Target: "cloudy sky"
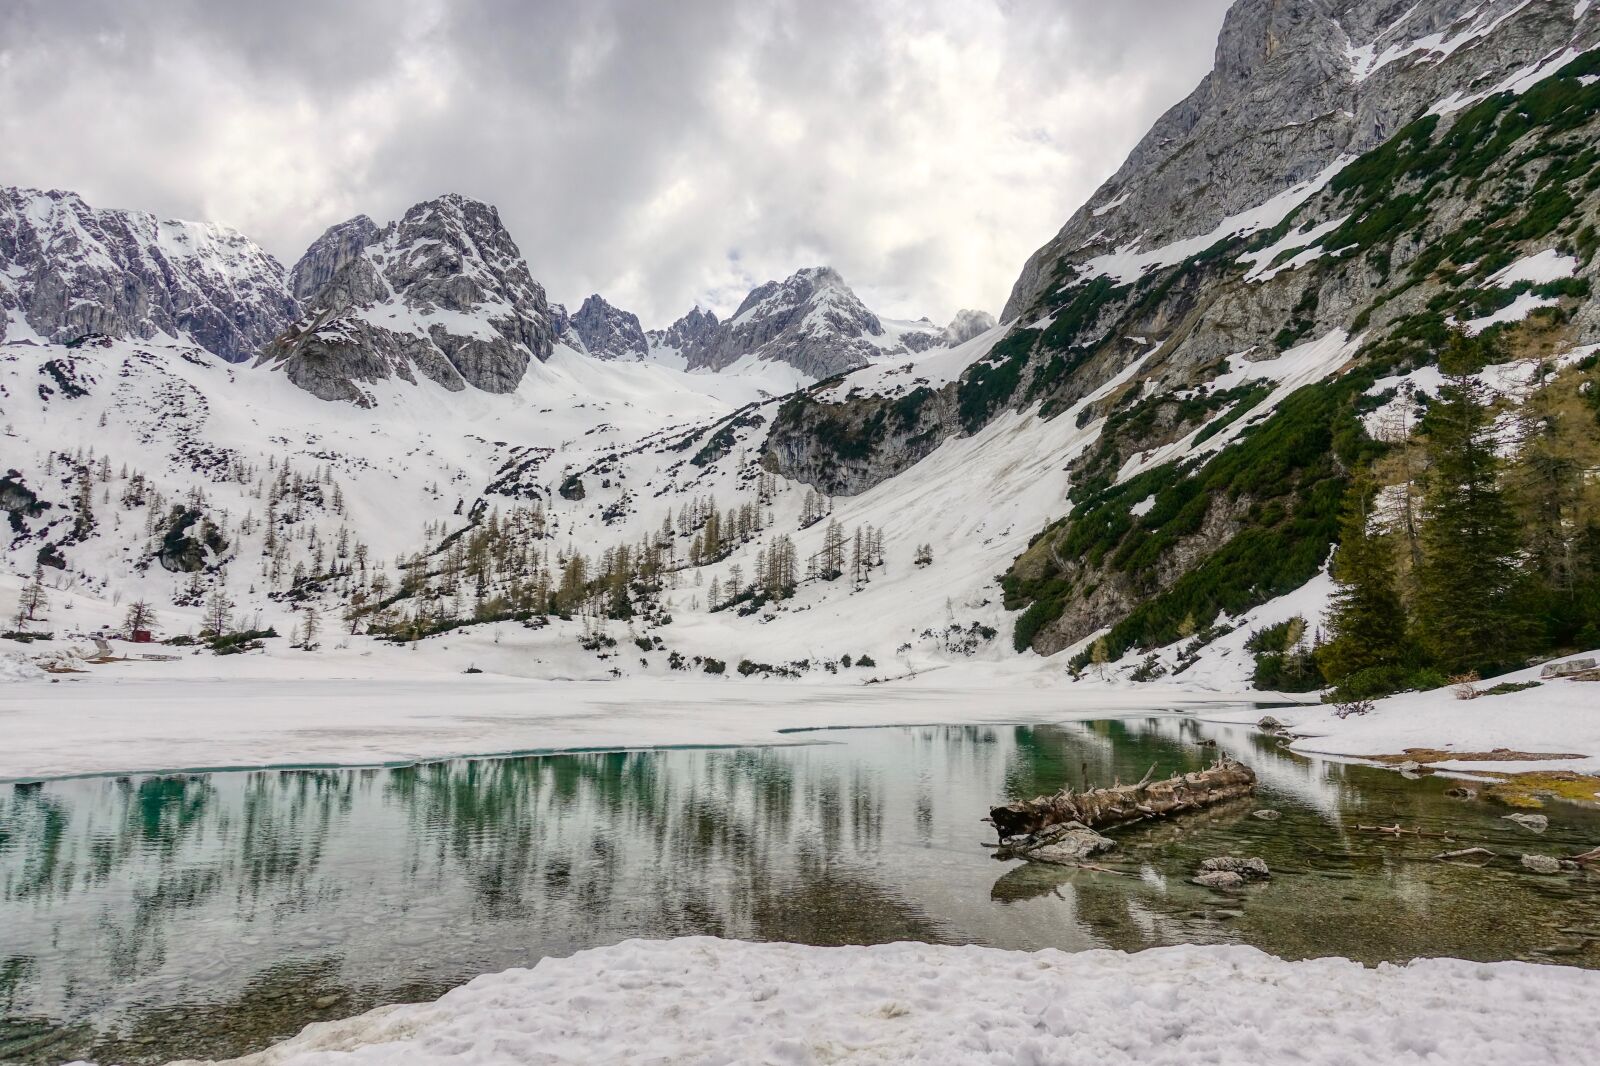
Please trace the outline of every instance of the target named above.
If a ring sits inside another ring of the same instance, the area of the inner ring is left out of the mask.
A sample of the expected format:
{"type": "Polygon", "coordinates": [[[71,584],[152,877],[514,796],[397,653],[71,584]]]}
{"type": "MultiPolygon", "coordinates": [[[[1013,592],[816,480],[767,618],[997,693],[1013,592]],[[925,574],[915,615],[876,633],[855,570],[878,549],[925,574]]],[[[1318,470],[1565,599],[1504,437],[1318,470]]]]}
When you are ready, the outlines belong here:
{"type": "Polygon", "coordinates": [[[998,311],[1023,262],[1112,171],[1156,116],[1188,92],[1209,67],[1226,0],[272,0],[0,0],[0,183],[75,189],[92,203],[225,222],[251,234],[287,264],[327,225],[364,212],[383,222],[418,200],[455,190],[493,202],[551,297],[574,306],[592,290],[662,326],[695,303],[730,311],[751,285],[813,263],[832,263],[880,313],[945,320],[963,305],[998,311]]]}

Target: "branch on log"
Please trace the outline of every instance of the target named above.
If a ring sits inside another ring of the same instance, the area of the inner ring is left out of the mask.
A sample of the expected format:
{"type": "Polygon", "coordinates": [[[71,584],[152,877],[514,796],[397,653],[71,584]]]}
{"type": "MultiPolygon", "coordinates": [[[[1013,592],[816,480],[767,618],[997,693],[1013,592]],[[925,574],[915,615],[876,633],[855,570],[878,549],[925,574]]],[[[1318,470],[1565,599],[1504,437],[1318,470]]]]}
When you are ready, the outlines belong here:
{"type": "Polygon", "coordinates": [[[1152,782],[1154,766],[1138,784],[1094,789],[1076,794],[1069,786],[1052,796],[1043,796],[990,809],[990,819],[1001,840],[1031,835],[1047,827],[1072,822],[1097,830],[1153,817],[1163,817],[1250,795],[1256,785],[1256,775],[1249,767],[1224,757],[1207,769],[1152,782]]]}

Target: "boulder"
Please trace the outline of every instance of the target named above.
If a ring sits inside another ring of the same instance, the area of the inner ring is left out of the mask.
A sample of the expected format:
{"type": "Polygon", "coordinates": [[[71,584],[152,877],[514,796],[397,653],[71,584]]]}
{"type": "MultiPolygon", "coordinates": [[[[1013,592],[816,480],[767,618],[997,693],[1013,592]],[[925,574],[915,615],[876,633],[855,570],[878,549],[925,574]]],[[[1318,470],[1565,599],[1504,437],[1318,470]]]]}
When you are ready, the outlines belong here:
{"type": "Polygon", "coordinates": [[[1523,854],[1520,860],[1521,865],[1526,869],[1534,873],[1546,875],[1560,874],[1563,869],[1561,861],[1551,856],[1530,854],[1523,854]]]}
{"type": "Polygon", "coordinates": [[[1080,824],[1051,826],[1037,836],[1041,843],[1021,856],[1030,861],[1061,865],[1076,865],[1096,855],[1112,850],[1116,847],[1116,842],[1080,824]]]}
{"type": "Polygon", "coordinates": [[[1267,880],[1271,877],[1270,869],[1264,860],[1258,857],[1219,856],[1204,860],[1200,866],[1201,874],[1222,872],[1235,874],[1246,880],[1256,881],[1267,880]]]}
{"type": "Polygon", "coordinates": [[[1194,883],[1205,887],[1217,889],[1225,889],[1242,887],[1245,883],[1245,879],[1240,873],[1229,871],[1215,870],[1200,873],[1192,879],[1194,883]]]}
{"type": "Polygon", "coordinates": [[[1517,813],[1505,816],[1504,820],[1508,820],[1535,832],[1543,832],[1549,827],[1549,820],[1547,816],[1541,814],[1523,813],[1517,813]]]}
{"type": "Polygon", "coordinates": [[[1541,671],[1541,678],[1560,678],[1596,670],[1597,664],[1595,658],[1589,657],[1545,664],[1541,671]]]}
{"type": "Polygon", "coordinates": [[[1257,721],[1257,727],[1263,730],[1274,731],[1284,728],[1284,723],[1272,715],[1266,715],[1257,721]]]}

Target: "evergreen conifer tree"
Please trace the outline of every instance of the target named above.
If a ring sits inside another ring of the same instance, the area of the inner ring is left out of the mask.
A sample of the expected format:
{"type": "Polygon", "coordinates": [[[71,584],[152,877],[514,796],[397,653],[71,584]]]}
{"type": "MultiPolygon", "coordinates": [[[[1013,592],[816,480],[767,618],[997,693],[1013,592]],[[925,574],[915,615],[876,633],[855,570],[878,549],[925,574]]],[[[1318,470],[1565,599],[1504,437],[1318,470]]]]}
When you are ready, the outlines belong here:
{"type": "Polygon", "coordinates": [[[1421,528],[1423,559],[1418,575],[1417,617],[1423,642],[1438,666],[1448,671],[1487,670],[1515,663],[1525,649],[1528,619],[1517,610],[1519,530],[1516,518],[1499,484],[1502,462],[1495,449],[1493,415],[1485,388],[1470,372],[1469,346],[1458,340],[1440,362],[1449,377],[1424,421],[1430,467],[1421,528]]]}

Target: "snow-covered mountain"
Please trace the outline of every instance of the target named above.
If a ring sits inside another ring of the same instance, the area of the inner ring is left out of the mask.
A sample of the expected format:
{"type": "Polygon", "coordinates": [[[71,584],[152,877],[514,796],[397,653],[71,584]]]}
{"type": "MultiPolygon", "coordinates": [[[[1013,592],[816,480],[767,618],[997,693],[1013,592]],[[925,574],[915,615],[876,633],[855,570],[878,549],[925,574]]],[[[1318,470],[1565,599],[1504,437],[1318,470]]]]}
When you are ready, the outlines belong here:
{"type": "Polygon", "coordinates": [[[298,309],[281,265],[250,239],[221,225],[160,219],[145,212],[92,208],[74,193],[0,187],[0,340],[37,339],[65,343],[91,333],[146,340],[162,337],[193,343],[231,362],[246,360],[294,319],[298,309]]]}
{"type": "MultiPolygon", "coordinates": [[[[876,317],[829,268],[758,286],[727,322],[701,310],[644,337],[648,359],[592,357],[638,348],[630,317],[601,301],[571,317],[547,304],[490,207],[450,196],[384,227],[360,217],[326,233],[281,284],[306,310],[254,366],[228,367],[187,342],[0,343],[0,424],[9,425],[0,503],[11,515],[10,570],[24,574],[41,558],[95,595],[147,595],[191,629],[195,587],[219,588],[288,629],[296,605],[348,611],[356,630],[418,636],[493,618],[508,630],[496,667],[564,677],[659,673],[749,660],[750,672],[826,670],[863,653],[902,672],[973,657],[1055,671],[1100,635],[1124,671],[1236,687],[1253,669],[1243,643],[1260,626],[1319,611],[1340,493],[1404,388],[1437,389],[1436,347],[1451,325],[1496,333],[1510,353],[1548,361],[1579,403],[1600,337],[1600,192],[1592,146],[1600,140],[1600,6],[1496,0],[1240,0],[1228,17],[1214,70],[1026,267],[1000,325],[965,311],[946,328],[876,317]],[[362,412],[327,406],[317,396],[368,405],[362,412]],[[774,592],[774,566],[796,580],[774,592]],[[860,554],[840,545],[860,526],[860,554]]],[[[1488,368],[1494,382],[1527,381],[1511,368],[1488,368]]]]}
{"type": "Polygon", "coordinates": [[[543,288],[530,275],[525,262],[494,207],[454,193],[416,205],[381,230],[365,215],[333,227],[314,243],[291,272],[292,286],[305,305],[304,314],[263,349],[258,362],[284,372],[295,384],[321,399],[370,406],[375,400],[369,384],[395,377],[416,384],[418,375],[452,392],[471,387],[494,394],[515,391],[531,361],[548,359],[554,335],[543,288]]]}
{"type": "Polygon", "coordinates": [[[941,330],[925,319],[912,322],[884,319],[870,311],[833,268],[817,267],[802,269],[783,281],[770,281],[750,291],[732,318],[720,322],[713,312],[697,307],[665,329],[641,331],[637,317],[594,295],[568,321],[573,345],[601,359],[650,359],[681,368],[719,372],[766,363],[787,365],[813,381],[879,362],[912,355],[949,342],[958,332],[964,340],[995,324],[981,312],[962,311],[951,330],[941,330]]]}
{"type": "Polygon", "coordinates": [[[939,331],[929,323],[886,323],[866,307],[832,267],[804,268],[783,281],[770,281],[752,290],[729,320],[720,324],[715,341],[685,351],[688,367],[720,370],[745,357],[784,362],[816,378],[826,378],[885,359],[925,350],[941,342],[939,331]]]}

